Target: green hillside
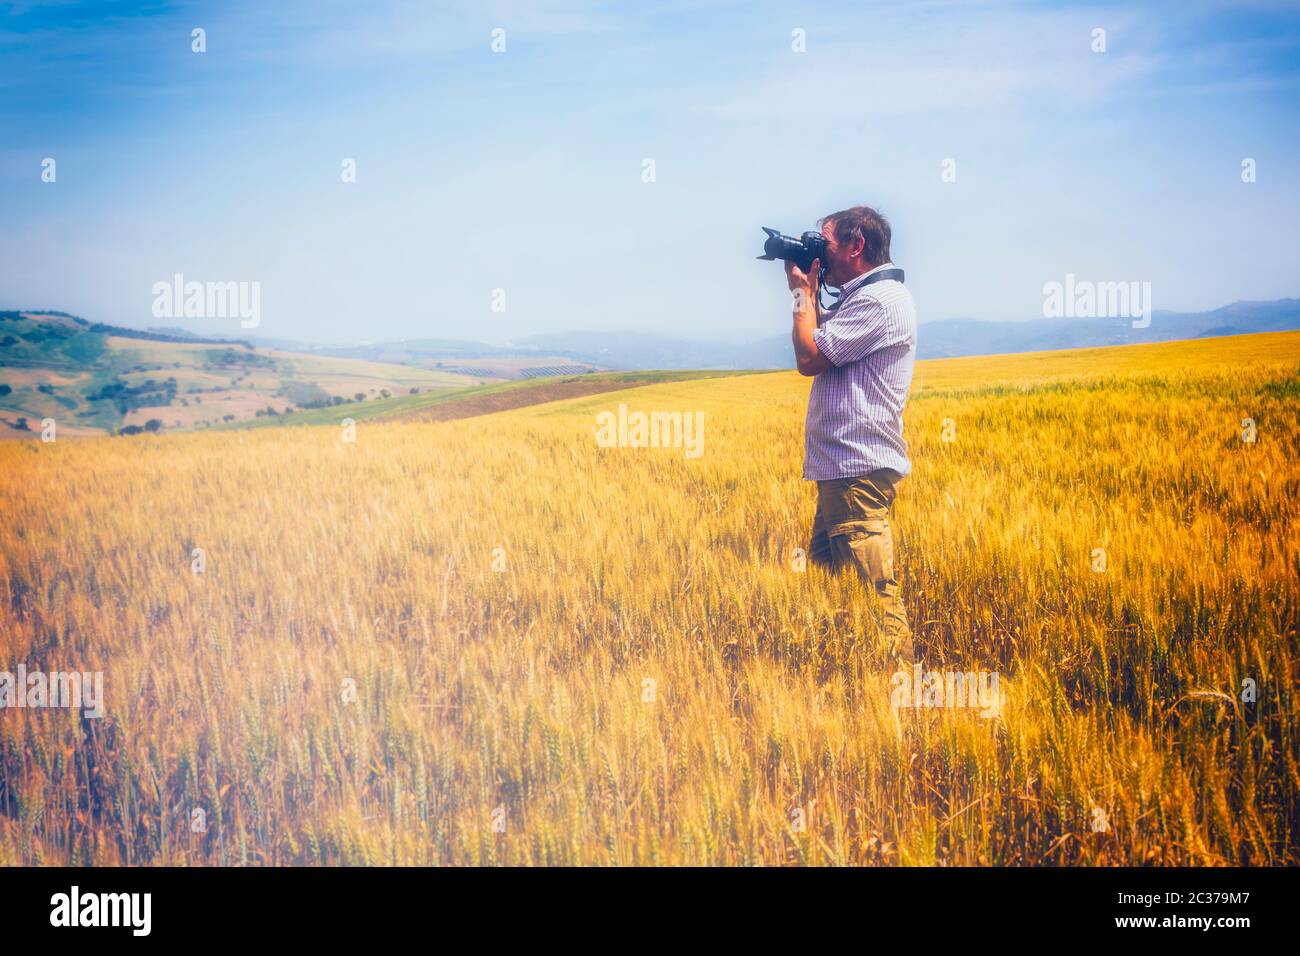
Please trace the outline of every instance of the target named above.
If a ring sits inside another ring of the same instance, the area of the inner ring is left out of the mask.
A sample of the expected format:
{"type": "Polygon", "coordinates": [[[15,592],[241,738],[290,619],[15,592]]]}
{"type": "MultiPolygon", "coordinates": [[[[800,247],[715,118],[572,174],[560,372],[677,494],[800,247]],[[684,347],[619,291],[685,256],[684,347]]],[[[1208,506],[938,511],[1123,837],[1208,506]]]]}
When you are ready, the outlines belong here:
{"type": "Polygon", "coordinates": [[[317,411],[344,403],[358,407],[399,396],[411,398],[483,384],[489,378],[411,366],[259,348],[237,340],[199,340],[92,323],[66,313],[0,312],[0,438],[30,438],[44,419],[54,418],[61,436],[123,431],[197,429],[317,411]]]}

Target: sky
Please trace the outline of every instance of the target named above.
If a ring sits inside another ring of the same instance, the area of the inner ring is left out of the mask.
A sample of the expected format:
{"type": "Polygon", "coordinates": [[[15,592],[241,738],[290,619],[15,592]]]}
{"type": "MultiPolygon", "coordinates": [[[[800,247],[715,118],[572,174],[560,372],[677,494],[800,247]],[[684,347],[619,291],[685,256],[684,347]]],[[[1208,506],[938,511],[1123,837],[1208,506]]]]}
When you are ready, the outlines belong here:
{"type": "Polygon", "coordinates": [[[426,337],[511,342],[534,333],[595,329],[742,340],[788,331],[789,297],[779,265],[757,261],[764,224],[795,235],[836,209],[871,204],[893,223],[893,260],[905,270],[922,319],[1030,320],[1042,316],[1044,283],[1066,279],[1150,282],[1154,308],[1187,311],[1300,295],[1300,6],[1294,3],[732,2],[330,2],[92,3],[0,3],[0,308],[60,309],[96,321],[247,334],[237,318],[163,320],[153,315],[158,281],[258,283],[260,337],[339,343],[426,337]],[[206,52],[193,52],[193,29],[205,30],[206,52]],[[355,182],[343,182],[344,161],[355,161],[355,182]]]}

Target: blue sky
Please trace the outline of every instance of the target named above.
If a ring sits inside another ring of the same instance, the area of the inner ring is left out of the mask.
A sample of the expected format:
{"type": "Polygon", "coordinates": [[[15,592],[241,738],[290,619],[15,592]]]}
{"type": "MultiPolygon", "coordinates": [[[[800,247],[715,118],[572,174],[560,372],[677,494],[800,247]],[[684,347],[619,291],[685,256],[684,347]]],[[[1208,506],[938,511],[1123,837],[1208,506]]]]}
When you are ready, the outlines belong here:
{"type": "Polygon", "coordinates": [[[507,341],[535,332],[601,328],[741,339],[786,331],[789,303],[779,266],[755,261],[763,224],[798,233],[829,211],[866,202],[892,219],[895,261],[906,269],[923,320],[956,317],[1026,320],[1041,314],[1043,283],[1065,278],[1150,281],[1156,309],[1199,310],[1238,300],[1300,296],[1300,11],[1295,4],[758,3],[754,2],[247,3],[0,3],[0,308],[57,308],[105,322],[158,326],[151,313],[153,283],[181,272],[187,279],[261,282],[261,336],[344,342],[423,336],[507,341]],[[207,53],[191,53],[192,28],[207,30],[207,53]],[[357,160],[357,182],[340,182],[343,159],[357,160]],[[43,158],[57,160],[57,182],[41,182],[43,158]],[[1241,182],[1241,161],[1255,159],[1257,182],[1241,182]],[[491,52],[492,29],[506,30],[506,52],[491,52]],[[494,288],[506,290],[504,313],[490,309],[494,288]],[[1106,30],[1106,52],[1091,51],[1096,27],[1106,30]],[[793,30],[806,31],[806,53],[792,51],[793,30]],[[643,159],[655,160],[655,182],[642,182],[643,159]],[[942,181],[943,160],[955,160],[956,182],[942,181]]]}

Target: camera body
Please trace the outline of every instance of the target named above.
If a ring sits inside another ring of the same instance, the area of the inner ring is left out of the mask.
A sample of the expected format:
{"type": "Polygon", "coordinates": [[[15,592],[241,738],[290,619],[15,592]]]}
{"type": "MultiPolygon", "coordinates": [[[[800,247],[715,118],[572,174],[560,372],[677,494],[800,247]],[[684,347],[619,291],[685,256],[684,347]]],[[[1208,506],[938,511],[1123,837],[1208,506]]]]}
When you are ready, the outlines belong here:
{"type": "Polygon", "coordinates": [[[823,272],[826,265],[824,254],[827,244],[826,236],[819,232],[805,232],[798,238],[784,235],[769,227],[762,227],[767,236],[764,245],[764,254],[756,258],[767,261],[780,260],[794,262],[805,274],[809,269],[814,259],[822,259],[823,272]]]}

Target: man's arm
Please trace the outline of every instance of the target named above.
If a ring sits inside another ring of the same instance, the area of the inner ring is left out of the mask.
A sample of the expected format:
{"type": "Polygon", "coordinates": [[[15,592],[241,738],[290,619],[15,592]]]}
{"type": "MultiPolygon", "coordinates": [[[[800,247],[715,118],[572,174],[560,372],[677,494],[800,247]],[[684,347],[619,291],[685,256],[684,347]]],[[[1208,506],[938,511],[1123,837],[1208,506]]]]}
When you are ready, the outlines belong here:
{"type": "Polygon", "coordinates": [[[804,376],[814,376],[832,367],[832,363],[819,351],[813,336],[818,324],[818,285],[820,261],[814,260],[807,275],[793,263],[786,261],[788,283],[794,298],[792,339],[798,371],[804,376]]]}

